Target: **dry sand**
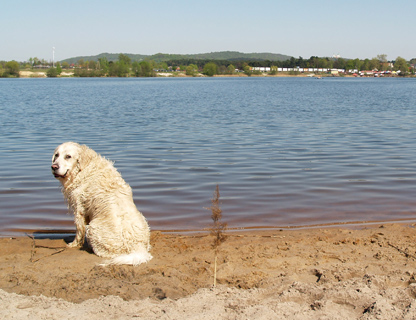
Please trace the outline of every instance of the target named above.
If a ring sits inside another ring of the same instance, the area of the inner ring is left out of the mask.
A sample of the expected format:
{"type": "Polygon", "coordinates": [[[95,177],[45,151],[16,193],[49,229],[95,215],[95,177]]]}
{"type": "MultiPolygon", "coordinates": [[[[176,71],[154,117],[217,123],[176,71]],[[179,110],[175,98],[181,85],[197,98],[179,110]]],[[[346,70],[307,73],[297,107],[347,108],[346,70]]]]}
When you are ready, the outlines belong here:
{"type": "Polygon", "coordinates": [[[46,77],[46,71],[44,72],[39,71],[35,72],[29,71],[20,71],[20,77],[25,78],[41,78],[46,77]]]}
{"type": "Polygon", "coordinates": [[[152,232],[153,260],[147,264],[138,266],[97,266],[103,260],[87,250],[66,249],[64,240],[34,240],[28,237],[12,239],[0,238],[0,319],[219,319],[416,319],[416,282],[415,275],[416,259],[415,228],[410,225],[386,224],[357,230],[336,228],[242,232],[228,233],[228,238],[220,247],[218,262],[218,286],[212,289],[214,252],[211,247],[213,238],[207,234],[183,235],[152,232]]]}
{"type": "MultiPolygon", "coordinates": [[[[47,71],[20,71],[20,77],[23,78],[43,78],[47,77],[46,72],[47,71]]],[[[74,73],[72,72],[63,72],[59,75],[62,77],[69,77],[74,75],[74,73]]]]}

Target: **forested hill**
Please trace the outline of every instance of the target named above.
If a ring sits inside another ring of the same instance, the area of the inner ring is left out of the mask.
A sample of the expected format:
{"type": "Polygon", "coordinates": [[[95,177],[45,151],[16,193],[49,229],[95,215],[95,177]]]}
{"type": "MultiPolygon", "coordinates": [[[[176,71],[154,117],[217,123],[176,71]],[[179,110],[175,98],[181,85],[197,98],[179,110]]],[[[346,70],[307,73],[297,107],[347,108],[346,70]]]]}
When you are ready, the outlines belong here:
{"type": "MultiPolygon", "coordinates": [[[[244,53],[233,51],[224,51],[220,52],[216,52],[196,54],[166,54],[160,53],[153,55],[129,54],[124,54],[127,56],[133,61],[140,61],[144,59],[155,60],[153,61],[159,62],[173,60],[193,59],[214,60],[226,60],[230,61],[247,60],[257,60],[262,61],[266,60],[271,61],[285,61],[290,59],[292,57],[286,55],[270,53],[244,53]]],[[[70,58],[60,61],[63,62],[68,62],[69,64],[76,63],[80,60],[89,61],[97,61],[100,58],[106,57],[108,61],[117,61],[119,57],[119,53],[103,53],[93,56],[82,56],[70,58]]]]}
{"type": "MultiPolygon", "coordinates": [[[[74,64],[78,63],[79,60],[90,61],[98,61],[98,59],[103,58],[107,58],[108,61],[117,61],[119,58],[119,53],[102,53],[97,55],[91,56],[82,56],[74,57],[62,60],[59,62],[67,62],[70,64],[74,64]]],[[[126,55],[133,61],[140,61],[144,59],[149,56],[137,54],[124,54],[126,55]]]]}
{"type": "Polygon", "coordinates": [[[284,61],[289,59],[292,57],[286,55],[270,53],[244,53],[233,51],[223,51],[221,52],[216,52],[196,54],[177,55],[173,54],[157,54],[150,57],[150,59],[155,60],[167,61],[167,60],[190,59],[215,60],[230,60],[228,61],[237,60],[259,60],[280,61],[284,61]]]}

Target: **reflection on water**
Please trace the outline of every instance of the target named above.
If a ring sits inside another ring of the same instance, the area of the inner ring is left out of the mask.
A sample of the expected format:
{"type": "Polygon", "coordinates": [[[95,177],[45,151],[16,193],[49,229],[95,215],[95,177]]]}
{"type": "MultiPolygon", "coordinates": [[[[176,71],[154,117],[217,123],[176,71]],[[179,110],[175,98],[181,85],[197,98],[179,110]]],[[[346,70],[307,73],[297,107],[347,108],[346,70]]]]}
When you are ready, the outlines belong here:
{"type": "Polygon", "coordinates": [[[14,231],[55,230],[71,233],[74,229],[72,216],[68,215],[59,184],[50,173],[50,163],[54,147],[65,141],[83,142],[112,161],[133,189],[135,203],[147,218],[152,229],[199,229],[210,225],[210,212],[203,207],[209,207],[215,185],[219,183],[224,217],[230,227],[285,226],[384,220],[415,219],[416,145],[416,102],[414,96],[416,82],[411,79],[325,79],[321,80],[288,78],[209,78],[203,79],[0,79],[0,110],[2,125],[0,129],[0,235],[10,234],[14,231]]]}

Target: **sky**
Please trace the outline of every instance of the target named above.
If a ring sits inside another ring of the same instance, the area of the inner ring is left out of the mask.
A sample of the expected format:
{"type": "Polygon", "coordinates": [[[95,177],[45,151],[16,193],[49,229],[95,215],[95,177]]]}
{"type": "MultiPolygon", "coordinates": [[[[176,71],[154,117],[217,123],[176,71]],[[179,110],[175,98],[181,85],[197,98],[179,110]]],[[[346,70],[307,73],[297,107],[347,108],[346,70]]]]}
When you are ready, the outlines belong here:
{"type": "Polygon", "coordinates": [[[416,20],[414,0],[263,0],[154,0],[150,1],[134,0],[35,0],[7,0],[0,3],[1,20],[0,60],[28,61],[30,57],[52,61],[54,48],[54,62],[73,57],[96,55],[102,53],[127,53],[151,55],[156,53],[191,54],[224,51],[237,51],[246,53],[261,52],[281,53],[290,56],[308,58],[312,56],[327,57],[338,55],[344,58],[358,59],[373,58],[380,54],[386,54],[388,60],[394,60],[399,56],[409,60],[416,57],[416,42],[414,38],[416,20]]]}

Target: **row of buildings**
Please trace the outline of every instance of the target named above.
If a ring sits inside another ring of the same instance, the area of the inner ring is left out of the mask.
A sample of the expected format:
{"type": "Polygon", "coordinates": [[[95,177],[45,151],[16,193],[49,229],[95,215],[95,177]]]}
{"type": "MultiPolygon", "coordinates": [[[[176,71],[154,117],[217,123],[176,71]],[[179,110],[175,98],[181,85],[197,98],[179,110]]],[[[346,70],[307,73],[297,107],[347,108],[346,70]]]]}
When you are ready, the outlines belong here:
{"type": "Polygon", "coordinates": [[[291,72],[295,71],[300,72],[325,72],[338,71],[339,73],[343,73],[346,71],[343,69],[337,69],[317,68],[298,68],[300,67],[294,68],[285,68],[279,67],[275,68],[265,67],[252,67],[251,70],[252,71],[269,72],[273,71],[282,72],[291,72]]]}
{"type": "Polygon", "coordinates": [[[272,71],[283,72],[294,72],[307,73],[305,72],[314,73],[330,73],[334,75],[339,74],[345,74],[347,73],[356,76],[372,76],[376,77],[396,75],[400,73],[400,71],[384,71],[372,70],[360,71],[356,69],[344,70],[346,69],[339,69],[317,68],[299,68],[301,67],[293,68],[285,68],[277,67],[279,68],[261,67],[252,67],[250,71],[258,71],[267,73],[272,71]]]}

